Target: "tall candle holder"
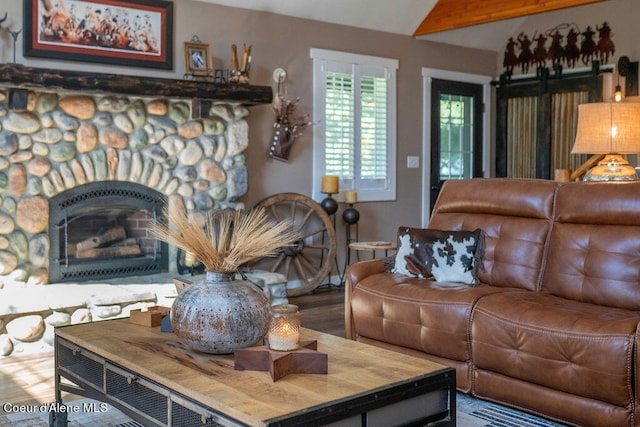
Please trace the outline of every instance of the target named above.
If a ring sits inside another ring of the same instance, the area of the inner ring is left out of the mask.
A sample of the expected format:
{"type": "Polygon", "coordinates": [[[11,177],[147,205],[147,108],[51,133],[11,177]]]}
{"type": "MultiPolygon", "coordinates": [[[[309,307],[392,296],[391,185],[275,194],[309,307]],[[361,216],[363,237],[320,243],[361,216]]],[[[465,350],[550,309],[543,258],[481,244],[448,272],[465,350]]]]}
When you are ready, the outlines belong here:
{"type": "MultiPolygon", "coordinates": [[[[356,191],[348,191],[344,193],[344,200],[349,206],[343,213],[343,219],[347,225],[357,225],[359,220],[360,216],[359,212],[353,207],[358,199],[356,191]]],[[[350,237],[349,233],[346,237],[350,237]]]]}
{"type": "MultiPolygon", "coordinates": [[[[320,205],[327,214],[331,218],[333,222],[333,227],[335,231],[336,225],[336,218],[335,214],[338,209],[338,202],[331,196],[337,193],[337,191],[333,192],[324,191],[328,189],[324,186],[325,182],[323,176],[323,193],[327,195],[320,203],[320,205]]],[[[337,259],[337,253],[333,261],[337,270],[341,283],[342,281],[342,274],[341,274],[337,259]]],[[[331,275],[329,272],[329,277],[328,282],[318,287],[319,288],[327,287],[330,288],[336,285],[331,282],[331,275]]],[[[325,245],[326,232],[322,234],[322,245],[325,245]]],[[[321,255],[320,263],[323,264],[325,255],[324,252],[321,255]]]]}
{"type": "Polygon", "coordinates": [[[321,192],[327,196],[320,204],[327,214],[331,216],[336,213],[338,209],[338,205],[337,201],[331,196],[339,192],[339,177],[331,175],[323,175],[322,178],[321,192]]]}
{"type": "Polygon", "coordinates": [[[341,279],[341,285],[344,285],[344,276],[346,276],[346,270],[350,262],[350,255],[351,253],[350,244],[359,240],[359,231],[358,224],[360,217],[360,213],[354,206],[354,205],[358,198],[353,199],[347,197],[348,202],[350,200],[349,207],[344,210],[342,216],[346,226],[346,255],[345,260],[344,275],[341,279]],[[355,225],[355,236],[353,236],[352,229],[355,225]]]}
{"type": "MultiPolygon", "coordinates": [[[[337,194],[339,191],[339,177],[332,175],[324,175],[322,178],[321,192],[327,196],[320,202],[320,205],[327,214],[332,219],[334,231],[336,227],[336,217],[335,215],[338,209],[338,202],[333,198],[333,194],[337,194]]],[[[336,269],[340,278],[342,277],[336,256],[333,260],[336,269]]],[[[328,281],[329,282],[319,287],[331,287],[335,286],[331,281],[331,277],[330,273],[328,281]]],[[[322,240],[322,245],[325,244],[326,233],[323,233],[322,240]]],[[[321,256],[321,263],[324,263],[324,251],[321,256]]]]}

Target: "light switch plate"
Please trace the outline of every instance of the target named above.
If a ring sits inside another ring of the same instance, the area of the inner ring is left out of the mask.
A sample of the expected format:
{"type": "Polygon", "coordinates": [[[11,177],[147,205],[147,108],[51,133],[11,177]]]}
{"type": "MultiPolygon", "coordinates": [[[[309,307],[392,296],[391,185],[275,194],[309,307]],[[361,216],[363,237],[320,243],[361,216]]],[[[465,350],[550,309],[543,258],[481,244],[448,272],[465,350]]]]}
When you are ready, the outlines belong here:
{"type": "Polygon", "coordinates": [[[419,168],[419,156],[407,156],[407,168],[419,168]]]}

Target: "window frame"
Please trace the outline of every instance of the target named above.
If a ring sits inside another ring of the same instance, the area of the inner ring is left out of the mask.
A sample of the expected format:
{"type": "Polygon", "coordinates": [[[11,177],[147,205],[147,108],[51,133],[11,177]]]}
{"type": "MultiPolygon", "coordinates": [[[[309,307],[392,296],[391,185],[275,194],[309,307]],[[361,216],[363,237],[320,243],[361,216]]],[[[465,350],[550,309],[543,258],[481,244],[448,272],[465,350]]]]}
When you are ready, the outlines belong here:
{"type": "MultiPolygon", "coordinates": [[[[340,180],[340,193],[335,196],[336,200],[343,201],[343,191],[358,191],[358,202],[383,201],[396,200],[397,172],[396,160],[397,144],[397,70],[400,62],[396,59],[311,48],[310,56],[313,61],[313,119],[316,124],[313,128],[313,167],[312,192],[314,200],[320,200],[327,196],[320,192],[322,177],[325,173],[325,140],[326,126],[324,122],[325,114],[325,87],[326,83],[325,74],[328,62],[340,63],[351,68],[359,86],[359,74],[360,68],[374,68],[384,72],[387,83],[386,103],[387,107],[387,127],[386,131],[387,153],[387,182],[385,188],[372,189],[368,188],[357,188],[358,184],[354,182],[352,186],[344,186],[344,181],[340,180]]],[[[360,106],[357,99],[355,109],[356,122],[359,123],[360,106]]],[[[358,141],[361,125],[353,131],[358,141]]]]}

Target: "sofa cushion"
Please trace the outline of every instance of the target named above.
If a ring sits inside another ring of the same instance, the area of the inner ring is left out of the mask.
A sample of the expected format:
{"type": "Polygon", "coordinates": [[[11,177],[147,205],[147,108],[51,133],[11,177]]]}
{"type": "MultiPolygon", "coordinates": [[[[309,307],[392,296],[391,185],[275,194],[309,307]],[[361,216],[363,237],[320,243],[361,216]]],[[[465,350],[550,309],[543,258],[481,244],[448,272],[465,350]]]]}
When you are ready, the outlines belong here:
{"type": "Polygon", "coordinates": [[[451,231],[405,227],[400,227],[398,231],[398,247],[394,261],[393,272],[416,277],[429,278],[433,277],[437,282],[453,282],[471,284],[477,284],[476,268],[481,263],[482,237],[482,231],[478,229],[474,231],[451,231]]]}
{"type": "Polygon", "coordinates": [[[368,276],[359,281],[351,292],[350,301],[353,325],[356,335],[424,352],[441,357],[459,361],[470,361],[470,347],[468,329],[472,308],[477,300],[487,294],[506,291],[507,289],[485,286],[469,287],[460,283],[457,288],[443,285],[428,279],[421,279],[388,272],[384,272],[368,276]]]}
{"type": "Polygon", "coordinates": [[[640,311],[640,182],[625,183],[567,183],[559,187],[556,204],[556,220],[551,234],[547,264],[541,288],[560,297],[590,303],[640,311]]]}
{"type": "Polygon", "coordinates": [[[474,364],[476,369],[494,373],[572,394],[624,407],[632,404],[632,358],[636,329],[640,319],[639,312],[600,306],[563,299],[546,293],[520,291],[490,295],[478,301],[471,322],[471,332],[474,364]]]}
{"type": "Polygon", "coordinates": [[[429,223],[429,228],[445,230],[468,230],[482,229],[484,239],[483,268],[477,271],[479,281],[492,286],[538,290],[540,285],[547,239],[550,231],[553,215],[553,204],[557,183],[545,180],[494,179],[473,179],[469,180],[448,180],[443,186],[429,223]]]}

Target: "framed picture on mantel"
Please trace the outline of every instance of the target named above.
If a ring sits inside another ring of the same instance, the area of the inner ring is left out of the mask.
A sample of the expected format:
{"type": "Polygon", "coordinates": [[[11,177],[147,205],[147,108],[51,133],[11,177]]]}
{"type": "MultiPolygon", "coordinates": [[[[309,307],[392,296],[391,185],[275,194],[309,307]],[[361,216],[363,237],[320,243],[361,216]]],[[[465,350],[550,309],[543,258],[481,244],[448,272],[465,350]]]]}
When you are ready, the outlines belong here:
{"type": "Polygon", "coordinates": [[[173,69],[173,2],[162,0],[24,0],[24,56],[140,67],[167,69],[173,69]]]}
{"type": "Polygon", "coordinates": [[[209,76],[213,71],[211,67],[210,50],[209,44],[200,42],[198,38],[194,37],[191,42],[184,42],[185,62],[185,75],[202,76],[209,76]]]}

